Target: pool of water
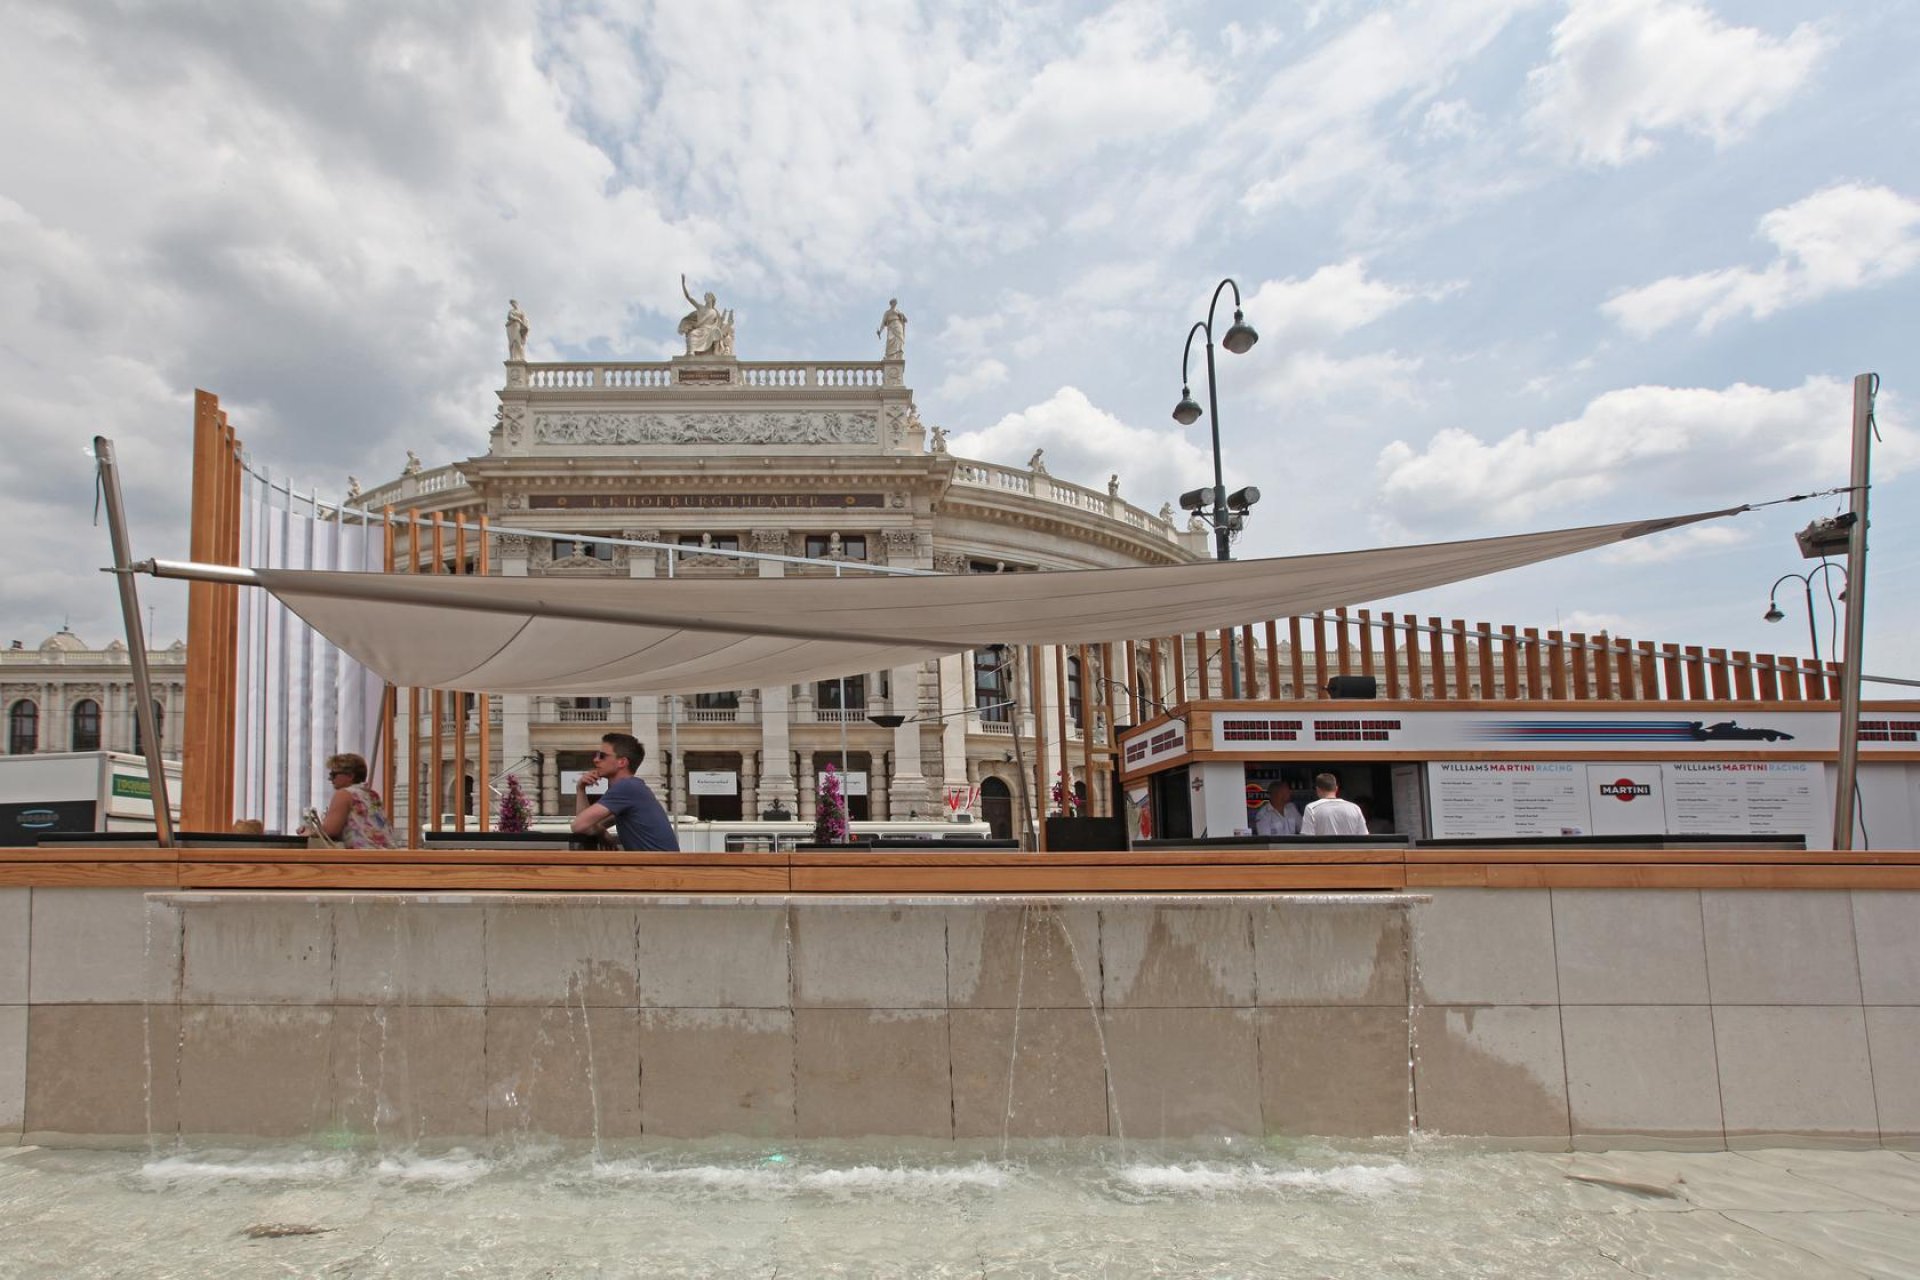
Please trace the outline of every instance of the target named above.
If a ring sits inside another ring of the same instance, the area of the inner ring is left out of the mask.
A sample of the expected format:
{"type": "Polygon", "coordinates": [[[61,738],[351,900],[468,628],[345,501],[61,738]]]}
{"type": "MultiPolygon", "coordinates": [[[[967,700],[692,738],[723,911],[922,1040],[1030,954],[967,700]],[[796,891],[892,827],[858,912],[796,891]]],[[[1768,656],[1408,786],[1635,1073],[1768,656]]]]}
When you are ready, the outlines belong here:
{"type": "Polygon", "coordinates": [[[20,1148],[0,1152],[0,1250],[8,1276],[1022,1276],[1793,1276],[1920,1276],[1920,1157],[1891,1151],[1572,1155],[1476,1152],[1442,1145],[1367,1149],[1241,1144],[984,1147],[689,1144],[614,1152],[555,1147],[379,1153],[306,1149],[91,1151],[20,1148]]]}

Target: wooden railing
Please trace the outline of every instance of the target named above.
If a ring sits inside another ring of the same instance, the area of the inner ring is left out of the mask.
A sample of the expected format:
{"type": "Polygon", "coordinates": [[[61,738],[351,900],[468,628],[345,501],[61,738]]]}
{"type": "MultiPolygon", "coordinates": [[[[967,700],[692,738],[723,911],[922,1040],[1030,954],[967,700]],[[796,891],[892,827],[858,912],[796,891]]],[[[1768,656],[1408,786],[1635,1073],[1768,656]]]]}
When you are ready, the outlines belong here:
{"type": "Polygon", "coordinates": [[[1231,675],[1223,657],[1234,634],[1241,695],[1251,699],[1313,699],[1327,697],[1327,682],[1334,676],[1372,677],[1379,698],[1446,701],[1633,700],[1765,702],[1821,701],[1839,697],[1840,664],[1788,656],[1633,640],[1628,638],[1400,614],[1338,609],[1218,632],[1161,637],[1135,647],[1142,678],[1128,682],[1146,710],[1192,699],[1228,696],[1231,675]]]}

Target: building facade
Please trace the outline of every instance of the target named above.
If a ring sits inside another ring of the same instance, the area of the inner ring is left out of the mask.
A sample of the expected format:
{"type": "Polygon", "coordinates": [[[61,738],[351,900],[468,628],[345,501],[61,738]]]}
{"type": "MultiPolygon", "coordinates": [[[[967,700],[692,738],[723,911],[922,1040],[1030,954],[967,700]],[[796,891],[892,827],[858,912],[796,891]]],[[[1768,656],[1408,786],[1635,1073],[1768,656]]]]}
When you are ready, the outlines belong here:
{"type": "MultiPolygon", "coordinates": [[[[664,362],[535,363],[509,359],[487,453],[433,469],[418,466],[353,500],[371,515],[393,514],[399,562],[451,571],[478,569],[478,518],[489,525],[487,572],[510,576],[593,578],[826,576],[875,571],[994,573],[1180,563],[1207,555],[1207,535],[1122,499],[1117,475],[1098,489],[1050,475],[1040,450],[1020,469],[951,454],[944,430],[923,425],[907,382],[903,332],[889,324],[880,361],[750,362],[734,357],[731,316],[704,323],[700,307],[682,325],[689,353],[664,362]]],[[[1033,708],[1010,652],[989,650],[812,685],[624,698],[583,687],[574,697],[499,696],[484,700],[496,726],[486,768],[455,769],[454,747],[442,745],[438,812],[450,812],[518,773],[546,814],[570,804],[569,784],[605,731],[633,731],[650,751],[644,772],[680,812],[722,820],[777,810],[809,816],[820,770],[845,758],[856,817],[924,817],[944,812],[948,788],[976,786],[998,826],[1020,785],[1014,737],[1031,753],[1036,712],[1059,724],[1065,690],[1067,742],[1048,728],[1049,778],[1064,768],[1085,786],[1083,733],[1108,731],[1094,688],[1105,677],[1073,654],[1033,708]],[[868,716],[906,717],[887,728],[868,716]]],[[[460,699],[462,715],[478,716],[481,701],[460,699]]]]}
{"type": "MultiPolygon", "coordinates": [[[[0,754],[12,755],[101,750],[141,754],[144,747],[137,722],[131,662],[126,644],[119,638],[96,650],[65,627],[33,649],[16,640],[0,653],[0,710],[4,710],[4,732],[0,734],[0,754]]],[[[147,657],[163,758],[180,760],[179,735],[171,730],[183,722],[186,654],[184,642],[176,641],[167,649],[149,650],[147,657]]]]}

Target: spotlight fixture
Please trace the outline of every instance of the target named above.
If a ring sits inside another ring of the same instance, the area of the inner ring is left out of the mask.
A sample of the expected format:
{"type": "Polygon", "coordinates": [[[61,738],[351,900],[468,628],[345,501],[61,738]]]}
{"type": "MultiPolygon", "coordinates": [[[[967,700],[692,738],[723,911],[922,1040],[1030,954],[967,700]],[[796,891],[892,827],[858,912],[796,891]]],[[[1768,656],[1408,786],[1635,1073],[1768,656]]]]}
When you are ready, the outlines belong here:
{"type": "Polygon", "coordinates": [[[1201,417],[1202,411],[1199,405],[1191,398],[1190,387],[1183,386],[1181,399],[1172,412],[1172,417],[1182,425],[1191,425],[1201,417]]]}

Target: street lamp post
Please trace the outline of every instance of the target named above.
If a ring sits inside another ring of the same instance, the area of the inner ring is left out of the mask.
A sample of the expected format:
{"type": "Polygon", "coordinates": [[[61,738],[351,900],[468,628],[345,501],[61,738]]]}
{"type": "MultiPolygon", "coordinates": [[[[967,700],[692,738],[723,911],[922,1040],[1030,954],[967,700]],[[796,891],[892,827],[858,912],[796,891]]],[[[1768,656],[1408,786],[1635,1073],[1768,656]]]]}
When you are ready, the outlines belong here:
{"type": "MultiPolygon", "coordinates": [[[[1215,288],[1206,321],[1196,322],[1188,332],[1182,359],[1182,395],[1171,416],[1183,426],[1196,422],[1203,412],[1191,396],[1188,374],[1193,336],[1204,332],[1214,481],[1211,491],[1195,490],[1181,496],[1182,508],[1205,516],[1214,531],[1216,560],[1230,560],[1230,534],[1242,526],[1248,508],[1260,498],[1258,489],[1248,486],[1229,496],[1224,487],[1214,352],[1213,323],[1222,292],[1231,288],[1234,300],[1233,322],[1220,341],[1230,353],[1243,354],[1259,340],[1256,330],[1245,322],[1237,282],[1227,277],[1215,288]]],[[[1238,660],[1230,634],[1227,659],[1230,697],[1237,699],[1241,696],[1238,660]]]]}
{"type": "Polygon", "coordinates": [[[1838,562],[1823,561],[1806,574],[1792,573],[1784,574],[1773,583],[1769,591],[1769,606],[1762,619],[1775,624],[1786,616],[1777,605],[1776,594],[1781,585],[1790,580],[1797,580],[1803,585],[1812,657],[1817,661],[1821,658],[1815,623],[1815,613],[1811,582],[1816,578],[1822,578],[1831,589],[1830,575],[1838,572],[1841,582],[1840,600],[1846,600],[1847,573],[1838,562]]]}

